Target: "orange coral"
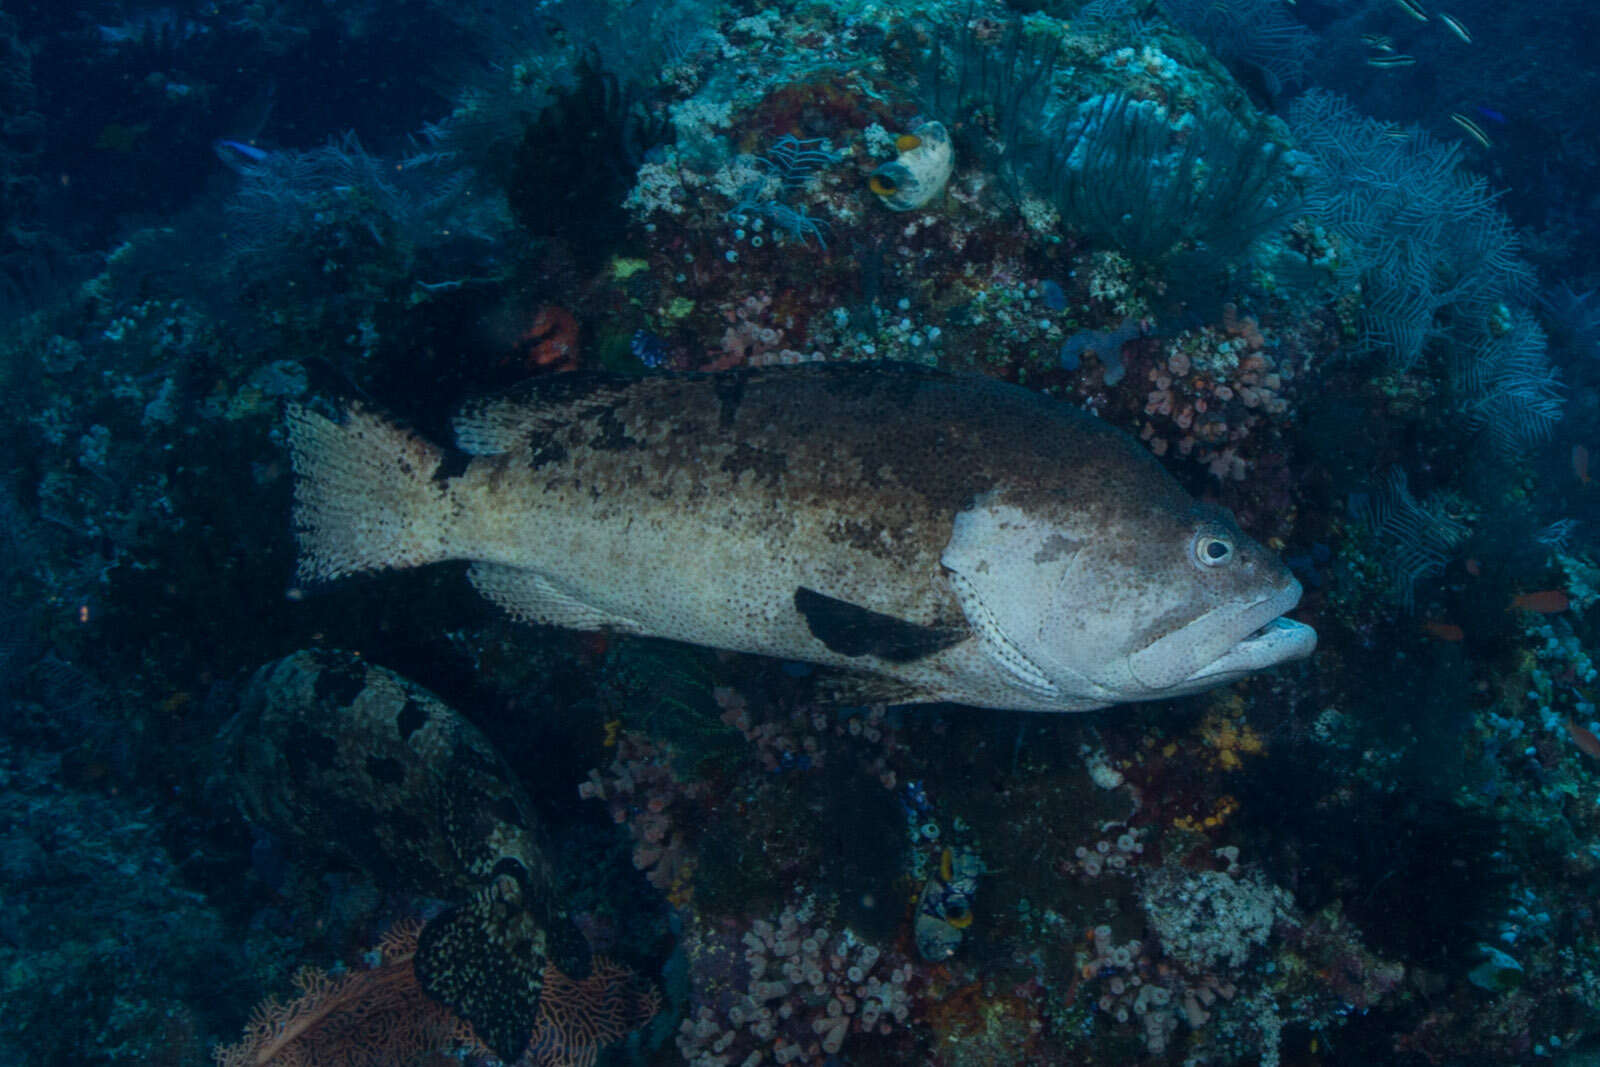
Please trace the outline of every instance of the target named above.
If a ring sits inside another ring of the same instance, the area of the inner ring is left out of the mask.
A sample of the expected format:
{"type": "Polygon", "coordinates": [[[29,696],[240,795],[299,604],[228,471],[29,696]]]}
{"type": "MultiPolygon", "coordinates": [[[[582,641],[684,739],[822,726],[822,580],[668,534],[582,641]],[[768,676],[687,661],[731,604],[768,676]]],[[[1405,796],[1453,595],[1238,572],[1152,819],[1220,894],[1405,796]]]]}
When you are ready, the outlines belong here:
{"type": "Polygon", "coordinates": [[[1243,766],[1244,756],[1259,756],[1266,752],[1264,739],[1245,721],[1243,702],[1235,698],[1223,698],[1214,702],[1199,727],[1200,738],[1212,751],[1213,764],[1227,771],[1236,771],[1243,766]]]}
{"type": "Polygon", "coordinates": [[[546,368],[561,371],[577,369],[579,354],[579,325],[570,311],[554,305],[545,305],[538,310],[529,326],[518,339],[517,346],[518,357],[529,369],[546,368]]]}
{"type": "Polygon", "coordinates": [[[1266,342],[1255,316],[1240,316],[1236,305],[1231,302],[1223,304],[1222,315],[1222,330],[1231,338],[1243,340],[1248,350],[1256,353],[1265,347],[1266,342]]]}
{"type": "Polygon", "coordinates": [[[1173,827],[1183,832],[1198,833],[1220,829],[1239,808],[1239,802],[1231,795],[1224,795],[1217,800],[1213,812],[1202,819],[1187,815],[1176,817],[1173,822],[1173,827]]]}

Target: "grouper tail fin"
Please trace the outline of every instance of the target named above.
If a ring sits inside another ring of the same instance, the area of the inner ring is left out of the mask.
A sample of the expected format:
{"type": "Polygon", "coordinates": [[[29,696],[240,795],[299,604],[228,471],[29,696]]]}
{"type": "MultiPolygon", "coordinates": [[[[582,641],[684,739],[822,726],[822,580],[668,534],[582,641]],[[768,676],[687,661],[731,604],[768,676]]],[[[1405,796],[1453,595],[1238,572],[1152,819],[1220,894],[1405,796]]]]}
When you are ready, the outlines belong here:
{"type": "Polygon", "coordinates": [[[448,480],[441,469],[448,460],[442,449],[358,402],[327,411],[300,404],[289,405],[285,417],[295,478],[293,519],[300,551],[297,572],[301,582],[328,581],[363,571],[410,567],[452,558],[448,545],[453,510],[448,480]]]}

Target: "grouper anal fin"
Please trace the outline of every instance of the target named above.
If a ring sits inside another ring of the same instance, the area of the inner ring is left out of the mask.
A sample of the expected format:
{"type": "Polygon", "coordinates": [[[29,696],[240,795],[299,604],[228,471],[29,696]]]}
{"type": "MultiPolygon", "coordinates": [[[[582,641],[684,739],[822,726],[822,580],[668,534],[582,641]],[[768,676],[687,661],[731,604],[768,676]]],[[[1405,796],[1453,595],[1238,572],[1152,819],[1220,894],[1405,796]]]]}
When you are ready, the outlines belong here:
{"type": "Polygon", "coordinates": [[[802,586],[795,589],[794,605],[804,619],[811,634],[836,654],[854,657],[873,656],[890,663],[909,663],[937,653],[966,639],[970,634],[966,628],[934,627],[910,622],[832,597],[802,586]]]}
{"type": "Polygon", "coordinates": [[[479,593],[519,620],[583,631],[608,630],[625,633],[642,633],[645,629],[636,621],[595,607],[558,587],[555,583],[533,570],[497,563],[475,562],[469,570],[469,579],[479,593]]]}

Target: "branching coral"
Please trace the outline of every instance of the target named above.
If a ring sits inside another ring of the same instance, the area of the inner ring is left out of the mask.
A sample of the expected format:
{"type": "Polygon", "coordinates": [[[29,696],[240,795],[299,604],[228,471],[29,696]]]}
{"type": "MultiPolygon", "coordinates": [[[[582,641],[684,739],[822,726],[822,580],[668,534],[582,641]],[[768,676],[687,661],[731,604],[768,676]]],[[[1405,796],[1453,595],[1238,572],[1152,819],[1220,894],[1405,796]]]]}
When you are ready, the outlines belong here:
{"type": "Polygon", "coordinates": [[[1356,508],[1354,517],[1369,529],[1381,546],[1397,599],[1409,610],[1413,603],[1414,587],[1419,580],[1442,572],[1457,546],[1466,538],[1469,528],[1448,514],[1448,499],[1436,494],[1419,503],[1410,492],[1406,475],[1401,467],[1390,468],[1383,484],[1356,508]]]}
{"type": "Polygon", "coordinates": [[[677,1044],[686,1061],[701,1067],[737,1063],[776,1062],[819,1063],[838,1055],[851,1034],[890,1034],[910,1018],[912,964],[861,939],[849,929],[836,930],[819,921],[810,902],[786,905],[774,922],[757,918],[743,934],[726,926],[698,926],[688,933],[686,950],[697,963],[695,998],[700,1007],[680,1025],[677,1044]]]}
{"type": "Polygon", "coordinates": [[[1478,338],[1457,365],[1458,384],[1469,397],[1467,409],[1472,426],[1483,429],[1502,454],[1521,454],[1548,439],[1563,410],[1564,398],[1559,377],[1547,358],[1545,334],[1529,312],[1519,308],[1503,332],[1478,338]]]}
{"type": "Polygon", "coordinates": [[[1319,42],[1317,36],[1289,15],[1282,5],[1249,0],[1164,0],[1162,6],[1174,20],[1196,35],[1217,55],[1233,64],[1245,66],[1259,73],[1267,91],[1275,96],[1284,89],[1302,83],[1319,42]]]}
{"type": "Polygon", "coordinates": [[[688,809],[702,798],[707,789],[702,782],[681,782],[674,773],[670,752],[634,732],[624,732],[618,740],[616,756],[604,777],[593,769],[579,788],[581,798],[605,800],[615,822],[628,825],[634,838],[633,865],[676,904],[687,904],[693,892],[692,880],[696,862],[692,845],[686,835],[697,823],[688,809]]]}

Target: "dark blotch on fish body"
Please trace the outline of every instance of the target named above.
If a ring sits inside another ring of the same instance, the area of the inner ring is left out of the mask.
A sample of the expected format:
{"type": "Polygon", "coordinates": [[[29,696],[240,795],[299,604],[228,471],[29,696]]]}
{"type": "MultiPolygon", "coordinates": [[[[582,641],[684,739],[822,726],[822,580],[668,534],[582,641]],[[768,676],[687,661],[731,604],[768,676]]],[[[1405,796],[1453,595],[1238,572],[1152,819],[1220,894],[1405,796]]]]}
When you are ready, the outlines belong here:
{"type": "Polygon", "coordinates": [[[795,590],[794,603],[813,634],[831,650],[845,656],[873,656],[895,663],[908,663],[947,648],[969,636],[964,629],[921,626],[833,598],[802,587],[795,590]]]}

